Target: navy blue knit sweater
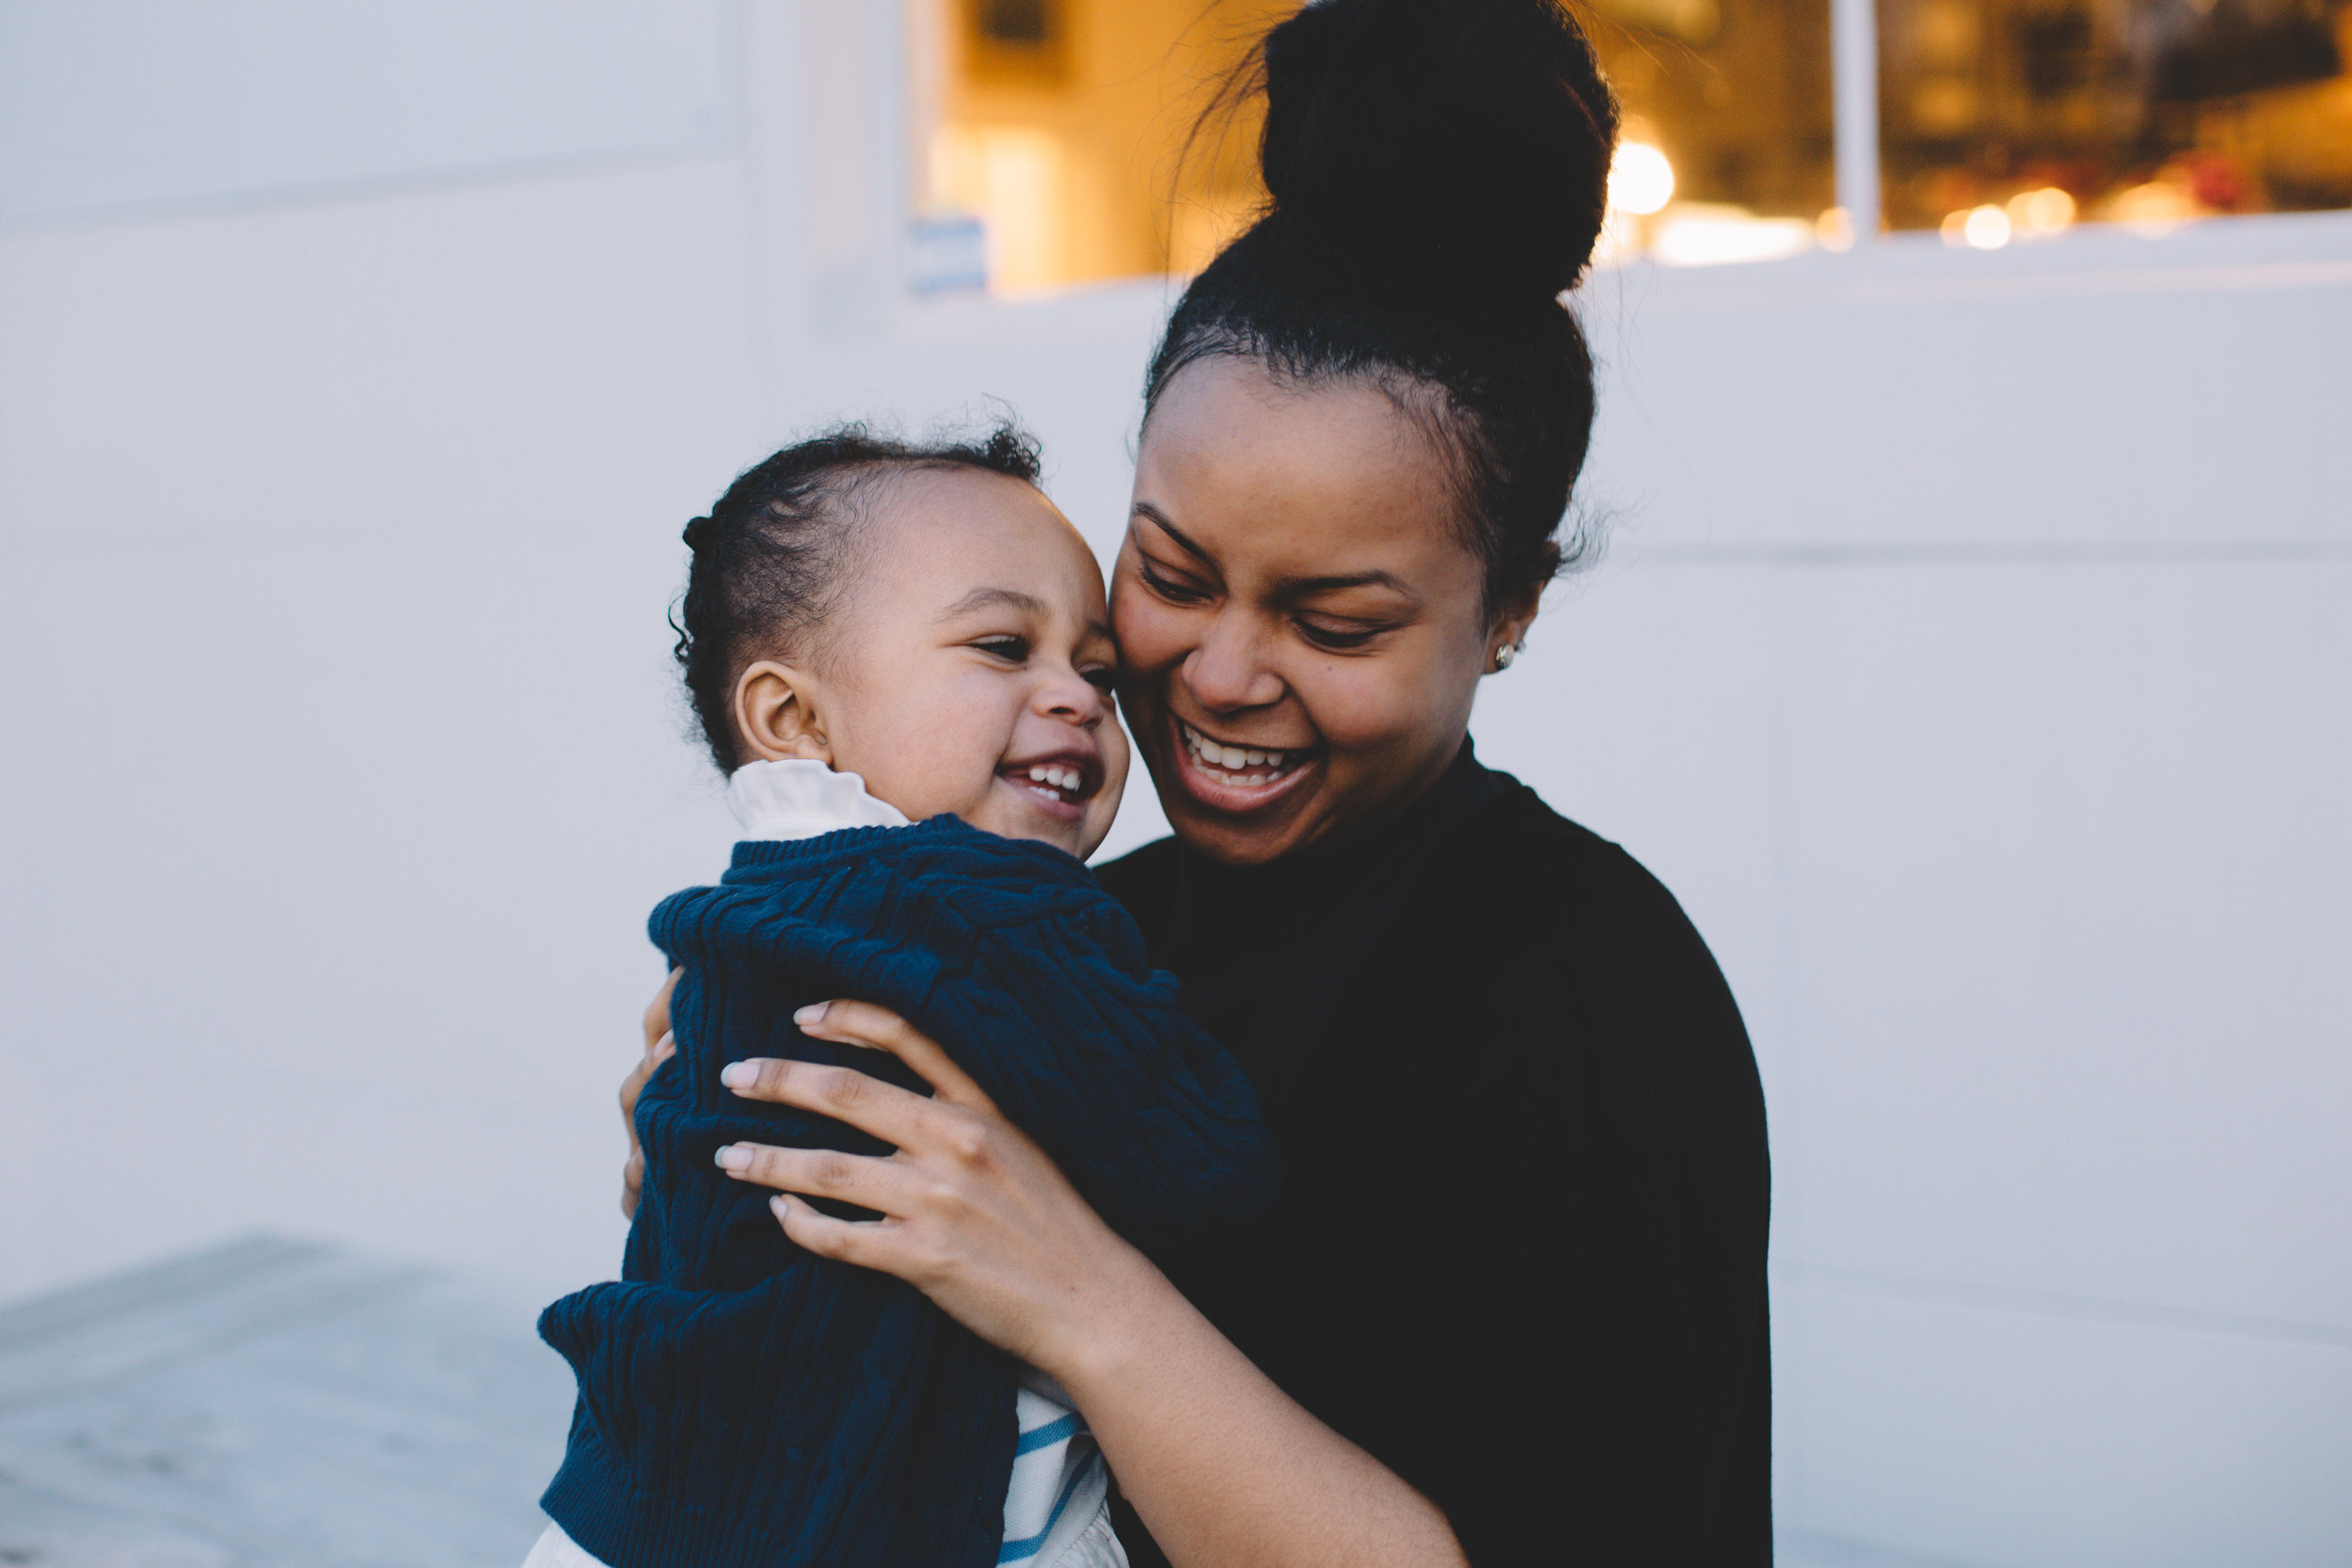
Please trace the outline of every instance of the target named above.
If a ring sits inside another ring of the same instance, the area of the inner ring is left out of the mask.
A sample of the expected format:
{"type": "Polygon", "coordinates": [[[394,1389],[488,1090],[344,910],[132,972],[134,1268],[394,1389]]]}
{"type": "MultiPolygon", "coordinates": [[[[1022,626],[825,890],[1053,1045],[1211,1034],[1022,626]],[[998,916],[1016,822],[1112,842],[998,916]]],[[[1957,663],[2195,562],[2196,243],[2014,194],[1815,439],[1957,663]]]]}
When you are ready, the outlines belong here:
{"type": "Polygon", "coordinates": [[[635,1114],[647,1170],[619,1282],[591,1287],[547,1308],[539,1332],[575,1366],[580,1390],[566,1457],[542,1505],[578,1544],[614,1568],[727,1568],[801,1564],[943,1568],[995,1562],[1015,1440],[1015,1367],[894,1277],[814,1257],[787,1240],[767,1207],[768,1189],[729,1180],[713,1166],[715,1149],[735,1140],[879,1153],[884,1147],[826,1117],[739,1099],[718,1084],[723,1065],[755,1055],[841,1063],[919,1089],[895,1058],[805,1037],[790,1022],[797,1006],[839,996],[889,1006],[939,1042],[1045,1150],[1106,1221],[1165,1265],[1180,1269],[1247,1232],[1270,1208],[1279,1176],[1254,1092],[1236,1063],[1180,1011],[1175,980],[1150,969],[1136,924],[1078,861],[1048,846],[996,837],[944,816],[909,828],[846,830],[802,841],[740,843],[723,883],[673,895],[653,913],[652,940],[685,973],[671,1001],[677,1054],[647,1083],[635,1114]]]}

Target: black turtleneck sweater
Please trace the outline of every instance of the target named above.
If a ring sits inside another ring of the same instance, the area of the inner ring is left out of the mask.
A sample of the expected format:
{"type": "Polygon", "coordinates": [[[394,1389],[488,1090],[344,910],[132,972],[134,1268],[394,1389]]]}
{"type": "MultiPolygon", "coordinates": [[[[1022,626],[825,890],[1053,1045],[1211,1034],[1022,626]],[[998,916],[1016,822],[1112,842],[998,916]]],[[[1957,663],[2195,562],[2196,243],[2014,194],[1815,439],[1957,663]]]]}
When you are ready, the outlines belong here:
{"type": "MultiPolygon", "coordinates": [[[[1518,781],[1477,765],[1468,747],[1438,784],[1399,818],[1331,852],[1251,869],[1220,865],[1164,839],[1100,869],[1101,882],[1138,918],[1157,963],[1184,981],[1187,1009],[1235,1053],[1254,1081],[1280,1148],[1286,1178],[1273,1221],[1232,1264],[1177,1281],[1215,1323],[1295,1400],[1428,1496],[1446,1514],[1475,1568],[1540,1564],[1759,1564],[1771,1561],[1768,1339],[1764,1271],[1770,1186],[1761,1092],[1740,1014],[1706,946],[1667,891],[1620,849],[1560,817],[1518,781]]],[[[1123,1501],[1118,1529],[1136,1568],[1166,1562],[1123,1501]]]]}

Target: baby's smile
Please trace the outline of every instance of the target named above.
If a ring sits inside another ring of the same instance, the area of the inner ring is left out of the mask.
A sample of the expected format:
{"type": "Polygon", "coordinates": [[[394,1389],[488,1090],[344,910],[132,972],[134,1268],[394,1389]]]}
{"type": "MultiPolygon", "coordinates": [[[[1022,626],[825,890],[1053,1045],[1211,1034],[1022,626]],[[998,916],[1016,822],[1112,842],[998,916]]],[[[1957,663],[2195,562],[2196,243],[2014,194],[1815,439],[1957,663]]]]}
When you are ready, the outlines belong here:
{"type": "Polygon", "coordinates": [[[1085,803],[1100,791],[1106,772],[1101,753],[1071,749],[1044,756],[1008,762],[998,769],[998,777],[1056,821],[1073,823],[1083,819],[1085,803]]]}

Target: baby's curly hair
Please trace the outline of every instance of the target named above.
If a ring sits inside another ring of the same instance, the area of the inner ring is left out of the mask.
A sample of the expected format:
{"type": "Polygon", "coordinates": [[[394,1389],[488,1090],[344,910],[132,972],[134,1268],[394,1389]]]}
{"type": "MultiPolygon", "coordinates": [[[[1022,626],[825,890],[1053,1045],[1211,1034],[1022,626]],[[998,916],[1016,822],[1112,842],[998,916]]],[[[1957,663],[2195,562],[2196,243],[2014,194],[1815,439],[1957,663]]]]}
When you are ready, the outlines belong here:
{"type": "Polygon", "coordinates": [[[741,669],[759,657],[802,649],[842,603],[866,508],[876,488],[894,475],[920,469],[972,468],[1038,484],[1042,467],[1039,442],[1008,420],[974,438],[916,443],[876,434],[860,422],[838,425],[779,451],[737,478],[706,515],[693,518],[682,531],[692,556],[687,586],[669,614],[676,638],[674,652],[705,738],[721,771],[730,773],[741,759],[732,717],[733,688],[741,669]]]}

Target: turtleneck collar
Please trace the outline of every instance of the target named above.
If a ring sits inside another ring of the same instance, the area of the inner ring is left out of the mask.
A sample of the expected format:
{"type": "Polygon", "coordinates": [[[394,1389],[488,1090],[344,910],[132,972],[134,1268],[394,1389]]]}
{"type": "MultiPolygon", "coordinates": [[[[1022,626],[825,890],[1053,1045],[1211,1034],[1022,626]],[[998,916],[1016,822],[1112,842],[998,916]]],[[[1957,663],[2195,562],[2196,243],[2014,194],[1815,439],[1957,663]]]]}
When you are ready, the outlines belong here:
{"type": "Polygon", "coordinates": [[[1466,738],[1452,764],[1419,798],[1391,819],[1352,834],[1342,843],[1255,865],[1231,865],[1187,850],[1180,851],[1184,875],[1202,884],[1257,891],[1310,887],[1324,890],[1392,864],[1400,852],[1417,848],[1445,826],[1474,810],[1500,790],[1504,781],[1476,761],[1472,744],[1466,738]]]}
{"type": "Polygon", "coordinates": [[[1295,1090],[1319,1056],[1317,1042],[1346,983],[1402,909],[1410,879],[1448,832],[1502,792],[1509,781],[1479,765],[1467,738],[1454,761],[1433,786],[1397,816],[1328,850],[1258,866],[1232,866],[1180,848],[1174,902],[1154,960],[1183,978],[1189,1011],[1241,1059],[1271,1110],[1295,1090]]]}
{"type": "Polygon", "coordinates": [[[789,840],[812,837],[850,828],[907,826],[911,820],[896,808],[868,793],[860,774],[835,771],[821,762],[799,758],[751,763],[737,768],[728,781],[727,799],[747,840],[789,840]]]}

